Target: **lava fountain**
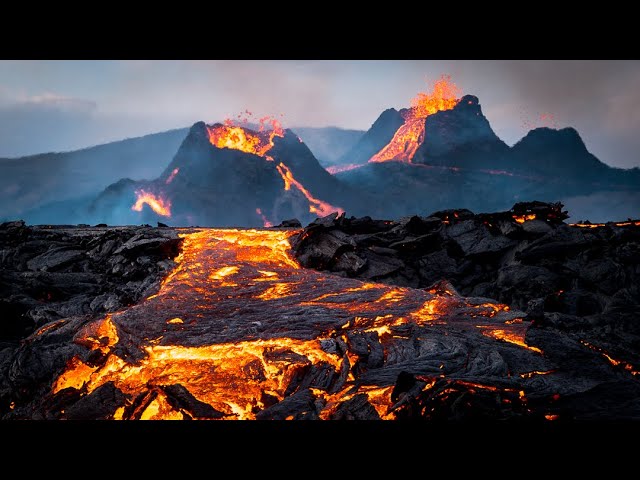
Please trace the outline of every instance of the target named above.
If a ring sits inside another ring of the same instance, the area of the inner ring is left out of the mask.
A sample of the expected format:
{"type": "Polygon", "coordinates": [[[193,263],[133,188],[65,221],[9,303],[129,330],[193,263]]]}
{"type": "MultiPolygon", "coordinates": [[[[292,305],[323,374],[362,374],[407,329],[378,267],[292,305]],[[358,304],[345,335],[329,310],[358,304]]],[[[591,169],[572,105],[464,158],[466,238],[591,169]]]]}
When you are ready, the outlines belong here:
{"type": "MultiPolygon", "coordinates": [[[[270,117],[260,118],[260,129],[256,131],[234,124],[231,120],[227,119],[224,124],[218,124],[211,126],[207,126],[207,130],[211,144],[219,148],[227,148],[241,151],[259,156],[270,162],[275,160],[268,153],[274,145],[274,138],[279,137],[284,137],[284,130],[279,121],[270,117]]],[[[284,182],[283,191],[290,191],[293,186],[305,197],[309,204],[309,212],[322,217],[334,212],[343,213],[344,209],[332,205],[314,196],[299,180],[295,178],[290,168],[281,161],[275,168],[284,182]]],[[[258,209],[265,227],[271,226],[272,222],[268,220],[262,209],[258,209]]]]}
{"type": "Polygon", "coordinates": [[[390,142],[371,158],[369,162],[401,161],[407,163],[411,162],[418,148],[425,141],[425,118],[439,111],[450,110],[458,103],[460,96],[458,87],[451,81],[450,76],[444,75],[433,84],[431,92],[427,93],[419,93],[411,102],[411,107],[403,113],[404,122],[396,132],[390,142]]]}

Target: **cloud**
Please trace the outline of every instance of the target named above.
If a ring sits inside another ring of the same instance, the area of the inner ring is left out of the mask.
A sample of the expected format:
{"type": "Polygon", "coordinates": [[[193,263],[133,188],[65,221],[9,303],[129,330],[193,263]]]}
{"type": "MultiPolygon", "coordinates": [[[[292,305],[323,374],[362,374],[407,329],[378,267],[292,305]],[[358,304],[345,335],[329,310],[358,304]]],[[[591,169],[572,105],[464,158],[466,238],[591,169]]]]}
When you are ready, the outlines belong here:
{"type": "Polygon", "coordinates": [[[95,102],[88,100],[60,95],[49,92],[45,92],[41,94],[28,97],[21,102],[15,104],[13,108],[22,109],[32,107],[48,109],[54,109],[62,111],[84,114],[88,114],[94,112],[97,107],[95,102]]]}

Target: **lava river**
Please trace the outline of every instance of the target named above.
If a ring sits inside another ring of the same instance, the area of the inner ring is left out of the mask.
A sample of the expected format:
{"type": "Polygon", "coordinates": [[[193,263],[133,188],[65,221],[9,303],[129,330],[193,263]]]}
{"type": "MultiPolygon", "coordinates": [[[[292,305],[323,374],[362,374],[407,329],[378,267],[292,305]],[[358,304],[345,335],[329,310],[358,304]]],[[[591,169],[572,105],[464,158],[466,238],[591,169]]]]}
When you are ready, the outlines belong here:
{"type": "Polygon", "coordinates": [[[530,385],[540,376],[554,372],[543,352],[525,341],[528,323],[506,306],[482,298],[462,298],[446,285],[428,291],[365,282],[301,268],[291,255],[288,238],[298,231],[205,229],[180,233],[185,242],[176,267],[164,281],[158,293],[128,309],[89,323],[76,336],[74,342],[86,347],[86,356],[74,356],[52,385],[52,395],[74,392],[86,398],[110,381],[123,399],[113,413],[113,419],[181,419],[185,418],[252,419],[344,418],[349,408],[369,411],[369,417],[395,419],[405,407],[401,378],[412,377],[409,387],[428,393],[439,382],[447,382],[438,399],[463,385],[468,392],[501,391],[503,403],[523,399],[530,385]]]}

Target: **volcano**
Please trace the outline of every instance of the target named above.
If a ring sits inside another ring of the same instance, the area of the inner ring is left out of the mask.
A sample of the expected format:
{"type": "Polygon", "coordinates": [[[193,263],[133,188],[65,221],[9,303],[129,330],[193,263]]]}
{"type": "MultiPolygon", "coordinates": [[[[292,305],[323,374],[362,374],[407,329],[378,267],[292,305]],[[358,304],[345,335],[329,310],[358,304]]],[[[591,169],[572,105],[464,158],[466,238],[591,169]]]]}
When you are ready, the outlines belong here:
{"type": "Polygon", "coordinates": [[[150,224],[157,222],[171,225],[225,227],[256,227],[276,225],[285,220],[294,219],[307,223],[334,212],[346,211],[349,215],[393,218],[453,208],[465,208],[476,211],[500,211],[522,201],[564,202],[577,220],[606,221],[612,218],[636,217],[640,204],[640,169],[625,170],[610,167],[591,154],[577,131],[572,128],[539,128],[532,130],[512,147],[506,144],[495,134],[477,96],[465,95],[445,76],[436,81],[429,92],[417,94],[408,108],[385,110],[356,144],[337,162],[324,170],[314,154],[296,134],[268,117],[257,123],[227,121],[210,125],[200,122],[193,125],[173,158],[156,179],[143,181],[124,178],[110,185],[101,192],[69,205],[69,200],[52,203],[33,212],[32,219],[55,218],[69,223],[150,224]]]}
{"type": "Polygon", "coordinates": [[[193,125],[172,161],[156,180],[145,182],[136,182],[124,179],[108,187],[92,204],[91,211],[113,216],[109,220],[122,221],[123,216],[132,223],[160,221],[183,225],[206,225],[255,227],[270,226],[284,219],[295,218],[307,222],[334,212],[363,210],[364,201],[326,171],[296,134],[274,122],[270,129],[260,128],[255,130],[230,123],[207,125],[202,121],[193,125]]]}
{"type": "Polygon", "coordinates": [[[413,99],[410,108],[385,110],[361,139],[340,161],[342,165],[331,170],[345,184],[386,199],[384,215],[390,217],[427,212],[453,207],[486,210],[500,210],[522,200],[564,201],[576,216],[587,218],[590,213],[620,211],[620,205],[626,205],[623,215],[634,216],[640,206],[640,169],[627,170],[609,167],[590,153],[577,131],[572,128],[535,128],[511,148],[496,135],[482,111],[479,99],[472,95],[461,96],[457,87],[444,75],[433,86],[429,93],[421,93],[413,99]],[[593,206],[588,197],[598,194],[598,210],[581,208],[582,204],[593,206]]]}

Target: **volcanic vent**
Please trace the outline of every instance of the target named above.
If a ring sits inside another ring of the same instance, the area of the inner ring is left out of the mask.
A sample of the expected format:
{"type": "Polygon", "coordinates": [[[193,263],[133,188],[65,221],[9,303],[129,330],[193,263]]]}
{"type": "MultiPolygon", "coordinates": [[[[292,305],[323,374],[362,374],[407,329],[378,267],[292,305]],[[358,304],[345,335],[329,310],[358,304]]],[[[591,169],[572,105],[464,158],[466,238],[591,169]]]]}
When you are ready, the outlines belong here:
{"type": "Polygon", "coordinates": [[[94,202],[93,210],[107,214],[111,212],[114,223],[134,223],[159,221],[182,225],[243,226],[247,227],[268,226],[288,218],[297,218],[304,222],[336,212],[341,213],[348,205],[352,211],[362,201],[322,168],[306,145],[290,130],[283,128],[277,120],[263,118],[256,129],[229,121],[208,125],[203,122],[195,123],[174,158],[157,180],[145,182],[121,181],[111,186],[94,202]]]}

